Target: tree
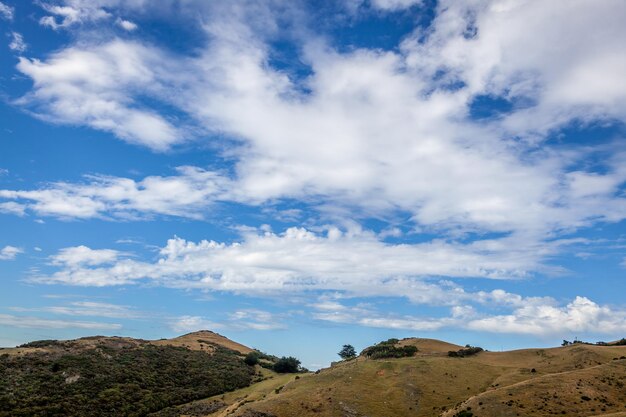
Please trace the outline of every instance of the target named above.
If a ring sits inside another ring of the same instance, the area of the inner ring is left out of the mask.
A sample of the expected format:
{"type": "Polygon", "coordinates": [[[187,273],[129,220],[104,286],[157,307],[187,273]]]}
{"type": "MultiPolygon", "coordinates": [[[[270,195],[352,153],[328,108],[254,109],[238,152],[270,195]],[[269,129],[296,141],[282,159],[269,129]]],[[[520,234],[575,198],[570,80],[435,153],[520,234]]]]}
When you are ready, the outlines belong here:
{"type": "Polygon", "coordinates": [[[351,345],[348,344],[344,345],[340,352],[338,352],[338,354],[341,358],[343,360],[347,360],[355,358],[357,356],[355,348],[351,345]]]}
{"type": "Polygon", "coordinates": [[[252,351],[247,354],[244,360],[245,363],[250,366],[253,366],[259,363],[259,356],[258,352],[254,351],[252,351]]]}
{"type": "Polygon", "coordinates": [[[282,357],[274,364],[273,369],[276,373],[296,373],[300,371],[300,364],[301,362],[297,359],[293,357],[282,357]]]}

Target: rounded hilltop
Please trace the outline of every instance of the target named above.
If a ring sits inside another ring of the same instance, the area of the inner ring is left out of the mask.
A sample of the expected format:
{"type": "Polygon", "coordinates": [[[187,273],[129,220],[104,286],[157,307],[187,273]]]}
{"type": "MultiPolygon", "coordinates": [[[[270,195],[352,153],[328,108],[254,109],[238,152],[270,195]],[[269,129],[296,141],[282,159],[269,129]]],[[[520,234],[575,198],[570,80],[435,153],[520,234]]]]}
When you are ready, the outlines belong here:
{"type": "Polygon", "coordinates": [[[214,345],[221,346],[238,352],[242,354],[249,354],[253,349],[239,343],[233,341],[215,332],[208,330],[200,330],[189,333],[170,339],[163,339],[151,342],[156,345],[166,345],[186,347],[192,350],[201,350],[210,352],[214,349],[214,345]]]}

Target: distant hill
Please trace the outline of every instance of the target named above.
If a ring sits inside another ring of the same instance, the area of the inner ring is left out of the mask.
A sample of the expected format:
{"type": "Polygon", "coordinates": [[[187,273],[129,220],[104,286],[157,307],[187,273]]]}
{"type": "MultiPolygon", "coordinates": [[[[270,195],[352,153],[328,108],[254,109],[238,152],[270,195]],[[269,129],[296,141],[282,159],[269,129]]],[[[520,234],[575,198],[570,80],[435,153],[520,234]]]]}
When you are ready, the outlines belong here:
{"type": "Polygon", "coordinates": [[[598,345],[578,343],[556,348],[490,352],[431,339],[412,338],[387,340],[364,350],[364,355],[313,373],[279,374],[259,366],[247,366],[242,358],[253,350],[210,331],[200,331],[169,339],[150,341],[118,337],[94,337],[68,341],[38,341],[17,348],[0,350],[0,417],[63,416],[242,417],[398,417],[411,416],[454,417],[581,416],[626,417],[626,345],[615,344],[598,345]]]}
{"type": "Polygon", "coordinates": [[[202,330],[196,332],[190,333],[171,339],[165,339],[149,342],[156,345],[164,345],[186,347],[192,350],[211,350],[215,344],[242,354],[246,354],[252,351],[252,349],[239,343],[233,341],[217,333],[207,330],[202,330]]]}

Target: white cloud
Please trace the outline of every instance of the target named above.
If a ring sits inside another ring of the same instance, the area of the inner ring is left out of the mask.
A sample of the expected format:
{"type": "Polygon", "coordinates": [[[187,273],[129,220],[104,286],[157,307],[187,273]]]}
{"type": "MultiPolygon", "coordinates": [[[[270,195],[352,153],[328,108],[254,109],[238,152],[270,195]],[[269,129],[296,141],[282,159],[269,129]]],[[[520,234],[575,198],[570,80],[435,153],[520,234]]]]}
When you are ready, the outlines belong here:
{"type": "Polygon", "coordinates": [[[96,48],[83,49],[76,47],[71,47],[54,54],[45,62],[35,59],[20,58],[18,69],[33,79],[35,84],[33,92],[18,101],[21,105],[28,105],[44,119],[61,123],[87,125],[93,128],[110,132],[131,143],[137,143],[158,151],[163,151],[173,144],[182,140],[183,136],[170,122],[156,112],[141,105],[133,98],[134,92],[146,93],[152,89],[154,93],[161,88],[156,72],[166,70],[168,60],[161,54],[138,43],[117,40],[96,48]]]}
{"type": "Polygon", "coordinates": [[[111,263],[115,261],[120,257],[121,253],[117,251],[108,249],[94,250],[84,246],[74,247],[61,249],[58,254],[51,257],[53,265],[59,265],[72,267],[85,266],[94,266],[111,263]]]}
{"type": "Polygon", "coordinates": [[[14,8],[5,4],[1,2],[0,3],[0,17],[1,17],[6,20],[12,20],[14,16],[14,8]]]}
{"type": "Polygon", "coordinates": [[[622,17],[626,12],[626,4],[609,0],[599,0],[592,3],[582,0],[569,1],[566,7],[557,2],[547,2],[539,0],[459,2],[451,0],[439,2],[436,20],[424,43],[418,41],[422,33],[404,43],[410,65],[420,73],[432,76],[438,71],[444,71],[450,80],[463,81],[472,94],[488,94],[510,98],[524,98],[533,105],[526,109],[521,109],[504,118],[503,125],[511,135],[535,137],[577,118],[587,121],[615,117],[623,121],[626,114],[626,88],[620,80],[626,66],[621,39],[626,35],[626,30],[622,24],[622,17]],[[580,28],[589,28],[592,36],[580,28]]]}
{"type": "Polygon", "coordinates": [[[146,217],[155,214],[197,218],[201,218],[205,210],[222,195],[228,180],[216,173],[192,167],[179,167],[177,175],[168,177],[150,176],[138,181],[127,178],[100,176],[87,177],[88,182],[83,184],[59,183],[48,184],[44,189],[29,191],[0,190],[0,198],[16,200],[0,204],[0,211],[11,211],[21,215],[27,210],[32,211],[37,214],[67,218],[91,218],[95,217],[125,219],[146,217]]]}
{"type": "Polygon", "coordinates": [[[489,317],[469,321],[466,327],[473,330],[503,333],[511,333],[537,335],[571,334],[579,332],[613,334],[618,334],[626,331],[626,310],[618,310],[612,309],[607,306],[600,306],[587,298],[579,296],[565,306],[561,307],[549,305],[531,305],[522,307],[513,311],[512,314],[489,317]]]}
{"type": "Polygon", "coordinates": [[[244,309],[242,310],[238,310],[230,314],[229,319],[228,326],[232,328],[241,330],[245,329],[260,330],[273,330],[286,328],[284,315],[276,314],[267,311],[256,309],[244,309]]]}
{"type": "MultiPolygon", "coordinates": [[[[582,49],[581,56],[547,59],[552,46],[567,38],[570,43],[599,44],[602,63],[609,50],[619,50],[610,34],[619,33],[612,4],[578,2],[567,12],[576,19],[557,19],[558,32],[549,23],[558,5],[527,1],[509,3],[496,1],[440,7],[433,31],[423,44],[407,38],[400,53],[360,49],[339,53],[317,38],[304,40],[302,59],[311,66],[312,74],[304,80],[296,80],[268,65],[270,49],[252,29],[258,23],[257,10],[224,5],[207,18],[206,29],[212,40],[198,57],[172,56],[156,47],[120,40],[72,46],[43,61],[22,59],[19,68],[36,82],[33,92],[22,101],[40,109],[43,118],[107,130],[126,140],[162,151],[182,140],[181,130],[150,109],[133,107],[134,97],[145,94],[165,101],[192,116],[203,131],[224,133],[244,144],[227,152],[235,161],[235,175],[221,199],[253,205],[291,199],[313,204],[322,210],[347,212],[351,216],[387,216],[406,211],[421,230],[432,229],[442,233],[485,232],[514,233],[537,243],[563,230],[569,231],[601,221],[620,221],[624,216],[626,204],[618,192],[626,177],[621,158],[609,158],[604,174],[571,170],[571,166],[587,158],[589,150],[559,152],[510,138],[530,132],[526,127],[514,127],[514,117],[523,117],[529,127],[541,122],[545,109],[552,126],[567,124],[584,110],[586,117],[606,117],[605,104],[616,117],[626,93],[622,89],[582,91],[577,99],[562,95],[556,100],[557,84],[574,73],[596,74],[584,64],[593,61],[591,47],[582,49]],[[526,116],[527,108],[490,123],[475,123],[466,118],[473,97],[485,94],[534,97],[540,103],[531,108],[542,115],[526,116]],[[611,30],[589,38],[572,22],[609,16],[611,30]],[[455,90],[443,88],[432,77],[443,69],[445,80],[464,80],[466,87],[455,90]],[[478,27],[480,37],[464,37],[468,24],[478,27]],[[529,36],[546,36],[550,42],[533,42],[529,36]],[[532,21],[537,31],[527,31],[525,22],[532,21]]],[[[102,217],[116,205],[93,195],[99,191],[87,188],[81,204],[62,204],[60,211],[48,204],[35,205],[43,214],[74,216],[70,209],[81,208],[75,217],[102,217]]],[[[615,79],[612,68],[621,68],[619,62],[598,69],[598,79],[615,79]]],[[[164,211],[162,206],[134,208],[121,203],[125,210],[164,211]]],[[[64,200],[71,192],[55,189],[55,200],[64,200]]],[[[168,212],[186,213],[181,204],[168,212]]],[[[536,126],[529,130],[542,133],[547,127],[536,126]]],[[[576,54],[579,49],[570,47],[564,54],[576,54]]]]}
{"type": "Polygon", "coordinates": [[[118,257],[115,251],[105,252],[106,260],[111,265],[99,265],[102,251],[93,251],[84,247],[79,251],[75,248],[64,249],[54,257],[59,270],[49,275],[32,277],[38,282],[85,286],[102,286],[131,284],[146,280],[161,285],[182,288],[198,288],[256,294],[313,290],[337,290],[362,294],[407,297],[416,302],[428,302],[447,299],[455,292],[462,295],[462,291],[451,284],[445,284],[449,289],[423,282],[422,278],[435,276],[499,278],[522,277],[537,271],[550,272],[539,261],[550,253],[532,246],[523,246],[521,242],[511,242],[511,246],[491,245],[487,242],[466,245],[441,241],[412,244],[390,244],[382,242],[373,233],[356,229],[345,231],[330,227],[326,233],[315,233],[302,228],[290,228],[281,233],[245,231],[242,241],[229,244],[204,240],[197,243],[177,238],[171,239],[160,251],[160,258],[153,263],[118,257]],[[89,262],[66,254],[75,252],[88,254],[89,262]],[[91,262],[93,252],[96,260],[91,262]]]}
{"type": "Polygon", "coordinates": [[[17,215],[18,216],[23,216],[25,213],[25,206],[21,204],[11,201],[7,201],[9,202],[4,202],[0,203],[0,213],[17,215]]]}
{"type": "Polygon", "coordinates": [[[28,47],[21,34],[16,32],[11,32],[11,35],[12,39],[9,45],[9,48],[14,51],[19,52],[24,52],[28,47]]]}
{"type": "Polygon", "coordinates": [[[119,18],[116,20],[116,24],[125,30],[131,32],[137,29],[138,25],[131,21],[119,18]]]}
{"type": "Polygon", "coordinates": [[[32,317],[19,316],[0,314],[0,325],[22,328],[62,329],[67,328],[93,329],[116,330],[123,328],[120,324],[102,323],[97,322],[75,321],[57,320],[32,317]]]}
{"type": "Polygon", "coordinates": [[[86,22],[93,22],[104,19],[110,18],[111,14],[99,6],[95,2],[90,5],[87,1],[67,1],[68,5],[59,5],[44,3],[40,3],[41,7],[51,15],[40,18],[40,24],[56,30],[60,28],[67,28],[73,25],[86,22]]]}
{"type": "MultiPolygon", "coordinates": [[[[60,271],[44,280],[85,285],[125,284],[148,278],[174,285],[245,291],[311,287],[338,290],[370,288],[398,292],[408,281],[413,298],[437,292],[412,276],[489,277],[521,276],[545,268],[541,263],[562,246],[555,238],[598,222],[617,222],[625,217],[626,203],[621,192],[626,176],[624,149],[572,148],[562,151],[540,142],[548,131],[576,120],[626,119],[623,53],[622,3],[573,1],[566,9],[558,2],[517,1],[440,2],[432,32],[420,31],[403,42],[400,51],[356,49],[340,52],[320,38],[304,37],[301,59],[310,66],[311,74],[300,80],[270,66],[271,50],[262,36],[276,29],[276,22],[258,9],[223,5],[216,15],[206,15],[207,46],[195,56],[174,56],[156,47],[120,39],[79,42],[41,61],[22,59],[18,68],[34,80],[34,90],[22,100],[50,120],[107,130],[125,140],[162,151],[180,142],[188,131],[215,133],[238,140],[225,153],[235,161],[232,176],[189,166],[173,177],[148,177],[140,181],[125,178],[93,177],[81,184],[54,183],[32,191],[0,191],[14,211],[73,218],[131,218],[161,214],[201,218],[215,200],[266,206],[292,199],[338,217],[411,217],[418,231],[437,232],[448,240],[409,245],[386,245],[366,234],[323,236],[298,228],[280,235],[247,236],[239,245],[173,240],[171,246],[190,253],[166,255],[156,265],[121,258],[111,267],[60,271]],[[467,117],[473,98],[485,95],[524,100],[527,107],[478,123],[467,117]],[[197,130],[178,127],[148,106],[137,104],[146,96],[165,102],[194,119],[197,130]],[[602,173],[571,167],[583,164],[592,155],[602,155],[602,173]],[[456,243],[453,238],[475,232],[474,243],[456,243]],[[254,29],[265,18],[268,28],[259,35],[254,29]],[[602,28],[590,36],[579,27],[602,28]],[[491,231],[502,237],[478,240],[491,231]],[[462,81],[459,88],[449,88],[453,81],[462,81]]],[[[380,0],[378,5],[393,7],[409,2],[380,0]]],[[[120,2],[98,2],[93,7],[118,7],[120,2]]],[[[87,2],[65,2],[77,10],[87,2]]]]}
{"type": "Polygon", "coordinates": [[[170,324],[170,328],[174,331],[179,333],[190,332],[201,330],[212,330],[219,329],[223,327],[221,324],[208,320],[200,316],[192,316],[187,315],[176,318],[170,324]]]}
{"type": "Polygon", "coordinates": [[[423,0],[371,0],[371,4],[375,7],[385,10],[397,10],[406,8],[414,5],[421,4],[423,0]]]}
{"type": "Polygon", "coordinates": [[[16,247],[8,245],[1,249],[0,250],[0,260],[13,260],[19,254],[24,253],[23,249],[16,247]]]}
{"type": "Polygon", "coordinates": [[[143,314],[127,306],[108,303],[89,301],[76,301],[64,306],[55,306],[35,308],[25,308],[15,307],[9,308],[13,311],[22,312],[44,312],[53,314],[75,316],[103,317],[108,318],[143,318],[143,314]]]}
{"type": "Polygon", "coordinates": [[[461,329],[495,333],[518,334],[537,336],[567,336],[573,334],[619,334],[626,331],[626,310],[613,309],[607,306],[601,306],[584,297],[577,297],[565,306],[557,306],[555,300],[545,299],[541,302],[534,298],[526,299],[518,296],[524,305],[514,309],[508,315],[491,315],[487,312],[482,312],[469,305],[460,305],[452,307],[448,316],[438,317],[403,316],[383,314],[367,306],[347,307],[338,303],[334,307],[325,302],[312,306],[318,310],[312,315],[315,319],[337,323],[354,324],[369,327],[412,330],[417,331],[434,331],[446,328],[461,329]]]}
{"type": "Polygon", "coordinates": [[[170,320],[170,328],[174,331],[179,333],[197,331],[203,329],[223,329],[227,328],[233,330],[257,330],[262,331],[282,329],[286,327],[284,323],[284,315],[276,314],[257,309],[242,309],[230,313],[227,320],[218,321],[214,321],[201,316],[195,316],[187,315],[178,317],[170,320]]]}

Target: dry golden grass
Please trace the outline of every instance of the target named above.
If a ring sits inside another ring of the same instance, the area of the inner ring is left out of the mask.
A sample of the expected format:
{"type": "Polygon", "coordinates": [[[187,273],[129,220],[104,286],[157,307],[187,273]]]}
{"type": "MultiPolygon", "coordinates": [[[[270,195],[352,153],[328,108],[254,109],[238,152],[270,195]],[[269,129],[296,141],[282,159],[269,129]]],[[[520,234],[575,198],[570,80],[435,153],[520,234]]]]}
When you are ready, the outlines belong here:
{"type": "MultiPolygon", "coordinates": [[[[400,344],[412,344],[421,349],[415,357],[384,360],[371,360],[363,358],[341,363],[310,376],[289,382],[279,393],[258,398],[249,397],[227,411],[234,417],[238,416],[248,409],[271,413],[279,417],[335,416],[348,417],[375,417],[434,416],[450,417],[469,406],[476,417],[541,416],[565,415],[570,416],[597,416],[626,417],[621,413],[626,412],[626,360],[612,360],[626,354],[626,346],[612,347],[577,345],[562,348],[517,350],[508,352],[483,352],[467,358],[447,358],[448,350],[459,350],[459,346],[428,339],[404,339],[400,344]]],[[[238,397],[238,391],[231,395],[238,397]]]]}
{"type": "Polygon", "coordinates": [[[209,353],[213,351],[211,344],[216,344],[241,353],[246,354],[252,351],[252,349],[229,339],[219,334],[205,330],[191,333],[171,339],[164,339],[149,342],[155,345],[169,345],[183,347],[193,350],[198,350],[205,351],[209,353]]]}

